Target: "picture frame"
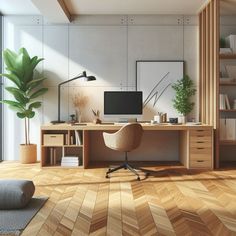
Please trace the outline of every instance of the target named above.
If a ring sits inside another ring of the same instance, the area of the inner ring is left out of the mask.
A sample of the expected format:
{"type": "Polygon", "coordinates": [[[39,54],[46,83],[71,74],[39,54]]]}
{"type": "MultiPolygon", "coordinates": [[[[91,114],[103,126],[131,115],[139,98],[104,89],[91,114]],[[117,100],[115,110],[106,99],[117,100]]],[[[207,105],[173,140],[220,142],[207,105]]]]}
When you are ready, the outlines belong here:
{"type": "Polygon", "coordinates": [[[177,117],[178,114],[173,107],[173,101],[175,93],[172,87],[172,85],[183,77],[184,73],[184,60],[136,60],[136,91],[143,91],[143,113],[142,120],[152,120],[154,116],[160,113],[167,113],[167,118],[172,117],[177,117]]]}

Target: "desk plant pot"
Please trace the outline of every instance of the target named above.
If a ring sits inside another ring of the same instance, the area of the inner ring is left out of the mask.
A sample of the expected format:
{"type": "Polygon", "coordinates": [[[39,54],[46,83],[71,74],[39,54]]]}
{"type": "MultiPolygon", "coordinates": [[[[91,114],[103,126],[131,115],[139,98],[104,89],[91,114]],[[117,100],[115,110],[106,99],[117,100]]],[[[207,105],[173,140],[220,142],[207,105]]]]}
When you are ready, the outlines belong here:
{"type": "Polygon", "coordinates": [[[37,153],[37,149],[35,144],[31,144],[30,139],[30,121],[35,115],[35,109],[41,107],[41,101],[34,100],[42,95],[49,90],[42,87],[42,82],[47,78],[41,77],[37,77],[34,75],[35,69],[39,62],[41,62],[43,59],[36,56],[31,58],[25,48],[21,48],[18,53],[12,51],[8,49],[3,51],[3,57],[5,65],[5,69],[7,73],[1,74],[0,75],[5,77],[11,82],[9,86],[5,87],[5,90],[12,95],[12,100],[4,100],[0,102],[8,105],[10,109],[15,111],[17,117],[24,120],[24,129],[25,143],[20,146],[20,159],[22,163],[31,163],[36,161],[37,153]]]}
{"type": "Polygon", "coordinates": [[[35,144],[28,144],[30,145],[21,144],[20,147],[20,152],[19,150],[20,156],[20,162],[23,164],[35,163],[37,160],[37,145],[35,144]]]}
{"type": "Polygon", "coordinates": [[[187,119],[186,120],[186,116],[182,115],[179,115],[178,118],[178,123],[180,123],[185,124],[187,119]]]}

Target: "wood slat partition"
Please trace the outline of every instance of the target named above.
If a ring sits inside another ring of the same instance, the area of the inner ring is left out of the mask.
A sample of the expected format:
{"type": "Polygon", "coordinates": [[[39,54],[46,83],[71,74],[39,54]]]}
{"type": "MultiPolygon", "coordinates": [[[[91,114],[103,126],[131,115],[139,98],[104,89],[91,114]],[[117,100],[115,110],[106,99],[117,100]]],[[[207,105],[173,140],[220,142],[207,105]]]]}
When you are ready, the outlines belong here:
{"type": "Polygon", "coordinates": [[[199,118],[202,122],[213,126],[215,130],[215,142],[216,146],[215,151],[215,159],[216,167],[218,167],[219,160],[218,147],[219,111],[218,107],[219,93],[219,0],[211,0],[206,6],[199,14],[199,49],[200,53],[199,58],[199,77],[200,75],[199,83],[199,113],[200,117],[199,118]]]}

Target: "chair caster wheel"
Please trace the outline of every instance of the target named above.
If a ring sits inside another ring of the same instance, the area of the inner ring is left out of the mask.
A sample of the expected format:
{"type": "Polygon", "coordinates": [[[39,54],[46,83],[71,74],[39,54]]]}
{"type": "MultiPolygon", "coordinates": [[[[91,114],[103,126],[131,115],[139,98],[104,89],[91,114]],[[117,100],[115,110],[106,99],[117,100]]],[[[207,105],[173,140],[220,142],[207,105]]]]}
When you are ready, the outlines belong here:
{"type": "Polygon", "coordinates": [[[111,171],[111,167],[110,169],[109,167],[108,172],[111,171]]]}
{"type": "Polygon", "coordinates": [[[106,174],[106,178],[109,178],[108,174],[107,176],[106,174]]]}
{"type": "Polygon", "coordinates": [[[137,180],[140,181],[140,177],[137,177],[137,180]]]}

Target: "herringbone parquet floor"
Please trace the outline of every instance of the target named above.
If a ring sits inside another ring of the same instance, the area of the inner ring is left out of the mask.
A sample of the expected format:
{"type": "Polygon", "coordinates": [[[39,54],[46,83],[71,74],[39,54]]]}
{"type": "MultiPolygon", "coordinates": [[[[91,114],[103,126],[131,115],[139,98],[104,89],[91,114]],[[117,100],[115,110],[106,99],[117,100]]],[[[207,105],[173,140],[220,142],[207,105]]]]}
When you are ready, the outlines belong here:
{"type": "Polygon", "coordinates": [[[44,236],[53,235],[73,235],[77,236],[88,235],[162,235],[209,235],[218,236],[236,235],[236,170],[224,170],[204,172],[194,171],[188,171],[179,167],[168,167],[150,168],[154,171],[148,178],[138,182],[133,175],[125,170],[116,173],[109,179],[104,178],[106,168],[80,169],[68,169],[50,168],[40,169],[39,164],[23,165],[16,163],[2,162],[0,166],[0,178],[17,178],[32,179],[36,186],[36,195],[45,195],[50,197],[46,204],[33,219],[21,235],[40,235],[44,236]]]}

